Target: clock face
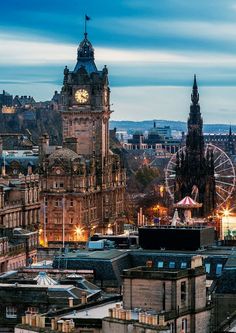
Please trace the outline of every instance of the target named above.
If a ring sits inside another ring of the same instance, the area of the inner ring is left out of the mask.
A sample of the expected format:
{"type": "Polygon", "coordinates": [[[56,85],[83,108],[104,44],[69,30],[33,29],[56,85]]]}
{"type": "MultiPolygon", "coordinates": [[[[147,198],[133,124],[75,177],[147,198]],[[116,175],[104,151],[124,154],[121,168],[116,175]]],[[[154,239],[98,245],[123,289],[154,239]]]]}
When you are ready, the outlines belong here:
{"type": "Polygon", "coordinates": [[[89,99],[89,94],[87,90],[85,89],[80,89],[76,91],[75,94],[75,99],[78,103],[83,104],[87,103],[89,99]]]}

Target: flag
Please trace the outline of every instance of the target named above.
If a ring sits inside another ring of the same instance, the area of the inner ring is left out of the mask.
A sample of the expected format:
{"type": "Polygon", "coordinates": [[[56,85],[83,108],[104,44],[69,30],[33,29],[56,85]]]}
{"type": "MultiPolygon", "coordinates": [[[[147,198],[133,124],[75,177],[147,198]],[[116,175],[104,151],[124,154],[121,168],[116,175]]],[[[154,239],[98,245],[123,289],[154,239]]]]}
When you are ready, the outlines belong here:
{"type": "Polygon", "coordinates": [[[85,15],[85,20],[88,21],[92,19],[89,17],[90,16],[85,15]]]}

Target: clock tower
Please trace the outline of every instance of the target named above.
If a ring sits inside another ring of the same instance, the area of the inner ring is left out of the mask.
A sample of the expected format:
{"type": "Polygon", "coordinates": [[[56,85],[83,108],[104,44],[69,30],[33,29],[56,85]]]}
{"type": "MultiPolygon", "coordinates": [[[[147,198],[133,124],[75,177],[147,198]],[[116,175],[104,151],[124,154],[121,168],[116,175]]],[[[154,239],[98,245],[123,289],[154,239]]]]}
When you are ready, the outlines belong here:
{"type": "Polygon", "coordinates": [[[63,107],[62,111],[63,127],[63,138],[64,144],[71,144],[70,148],[74,150],[77,154],[85,156],[93,156],[97,159],[99,157],[101,161],[108,157],[109,149],[109,120],[111,112],[110,110],[109,99],[110,92],[108,80],[108,71],[105,65],[102,70],[98,70],[94,61],[94,49],[87,37],[87,33],[85,33],[84,38],[80,44],[77,51],[77,64],[72,72],[66,66],[64,70],[64,78],[62,90],[62,101],[63,107]]]}
{"type": "Polygon", "coordinates": [[[74,69],[70,70],[65,66],[63,85],[61,93],[62,99],[61,107],[63,136],[63,147],[49,147],[49,141],[42,137],[41,154],[41,175],[42,201],[45,209],[41,212],[42,243],[55,244],[52,242],[60,242],[64,248],[65,242],[86,241],[94,232],[103,233],[116,232],[120,231],[125,220],[123,216],[126,178],[119,156],[109,151],[109,119],[111,114],[109,100],[110,92],[108,80],[108,71],[106,66],[101,70],[97,69],[94,59],[94,50],[85,31],[84,38],[77,49],[77,62],[74,69]]]}

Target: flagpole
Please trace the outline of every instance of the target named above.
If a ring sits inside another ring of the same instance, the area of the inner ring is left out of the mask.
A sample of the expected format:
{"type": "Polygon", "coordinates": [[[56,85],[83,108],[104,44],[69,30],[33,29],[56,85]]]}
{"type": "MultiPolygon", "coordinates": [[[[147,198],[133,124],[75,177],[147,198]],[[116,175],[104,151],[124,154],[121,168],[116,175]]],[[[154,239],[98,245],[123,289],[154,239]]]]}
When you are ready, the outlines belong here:
{"type": "Polygon", "coordinates": [[[86,14],[85,17],[85,36],[87,33],[87,23],[86,14]]]}
{"type": "Polygon", "coordinates": [[[44,195],[44,205],[43,209],[44,221],[44,245],[46,248],[46,204],[45,206],[46,199],[44,195]]]}

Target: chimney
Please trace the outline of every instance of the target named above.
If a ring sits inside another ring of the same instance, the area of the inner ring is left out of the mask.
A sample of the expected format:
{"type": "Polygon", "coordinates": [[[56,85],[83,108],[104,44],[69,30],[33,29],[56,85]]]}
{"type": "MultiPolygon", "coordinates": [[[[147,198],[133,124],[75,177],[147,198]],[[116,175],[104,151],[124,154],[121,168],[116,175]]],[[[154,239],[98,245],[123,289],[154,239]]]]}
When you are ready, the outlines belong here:
{"type": "Polygon", "coordinates": [[[87,302],[87,294],[84,290],[81,295],[81,304],[86,304],[87,302]]]}
{"type": "Polygon", "coordinates": [[[62,332],[62,329],[64,321],[63,320],[59,320],[58,322],[57,320],[57,330],[61,332],[62,332]]]}
{"type": "Polygon", "coordinates": [[[68,300],[69,303],[69,307],[73,307],[74,305],[74,301],[73,303],[74,299],[73,297],[69,297],[68,300]]]}
{"type": "Polygon", "coordinates": [[[27,169],[27,175],[31,175],[32,173],[32,167],[29,163],[27,169]]]}
{"type": "Polygon", "coordinates": [[[161,326],[165,326],[166,324],[165,320],[165,316],[163,315],[159,315],[159,325],[161,326]]]}
{"type": "Polygon", "coordinates": [[[201,267],[203,266],[203,262],[202,258],[203,260],[202,256],[198,255],[194,256],[191,258],[191,269],[195,269],[197,267],[201,267]]]}
{"type": "Polygon", "coordinates": [[[74,138],[72,137],[70,138],[66,138],[63,144],[64,147],[72,150],[77,153],[78,151],[78,138],[74,138]]]}
{"type": "Polygon", "coordinates": [[[52,318],[51,321],[51,330],[55,331],[56,329],[56,322],[55,318],[52,318]]]}
{"type": "Polygon", "coordinates": [[[49,135],[47,134],[43,134],[41,138],[40,136],[39,143],[39,152],[40,156],[43,155],[45,155],[47,152],[49,145],[49,135]]]}

